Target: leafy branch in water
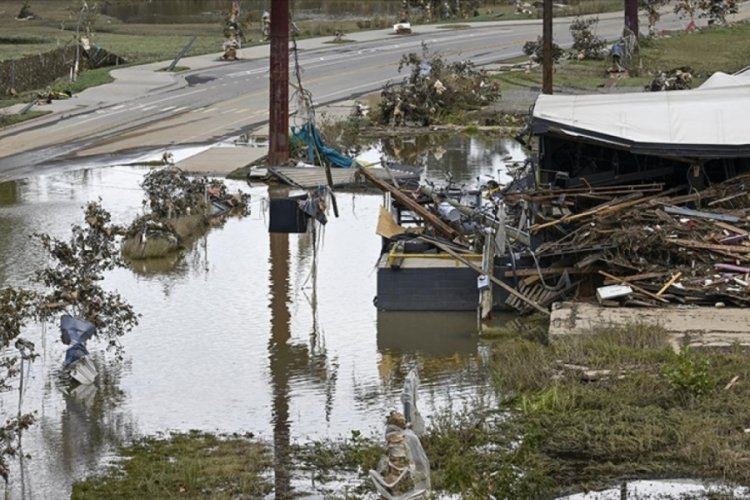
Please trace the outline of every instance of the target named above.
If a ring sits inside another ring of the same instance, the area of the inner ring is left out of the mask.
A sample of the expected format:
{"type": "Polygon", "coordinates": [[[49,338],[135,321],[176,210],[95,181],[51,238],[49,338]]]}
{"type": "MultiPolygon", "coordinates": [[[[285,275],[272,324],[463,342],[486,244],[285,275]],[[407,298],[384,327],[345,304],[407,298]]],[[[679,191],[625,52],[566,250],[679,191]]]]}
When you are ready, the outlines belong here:
{"type": "MultiPolygon", "coordinates": [[[[26,322],[34,316],[35,295],[31,292],[9,287],[0,289],[0,351],[5,353],[0,362],[0,391],[7,391],[12,389],[12,381],[21,373],[23,361],[32,361],[37,355],[34,351],[34,343],[20,338],[21,331],[26,322]],[[11,350],[12,345],[16,351],[11,350]]],[[[9,471],[6,458],[16,456],[19,451],[21,433],[33,423],[34,419],[32,414],[21,414],[20,403],[17,418],[7,418],[0,426],[0,474],[7,483],[9,471]]]]}
{"type": "Polygon", "coordinates": [[[131,305],[117,293],[105,291],[100,285],[106,271],[124,266],[116,242],[116,236],[121,233],[121,229],[111,224],[111,215],[97,202],[90,202],[85,208],[85,226],[73,225],[70,241],[63,241],[44,234],[35,235],[52,259],[52,265],[37,272],[35,279],[51,291],[40,298],[39,315],[43,321],[55,320],[60,313],[69,312],[94,324],[101,335],[107,340],[110,347],[119,347],[118,339],[138,324],[138,317],[131,305]]]}

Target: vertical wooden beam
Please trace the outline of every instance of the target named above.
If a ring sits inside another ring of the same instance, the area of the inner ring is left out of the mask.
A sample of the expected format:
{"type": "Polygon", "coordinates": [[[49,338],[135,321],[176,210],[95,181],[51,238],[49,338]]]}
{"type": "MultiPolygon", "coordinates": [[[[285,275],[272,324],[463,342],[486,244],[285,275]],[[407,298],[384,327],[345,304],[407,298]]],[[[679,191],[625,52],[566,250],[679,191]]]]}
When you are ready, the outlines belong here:
{"type": "Polygon", "coordinates": [[[479,295],[478,320],[478,330],[481,334],[483,330],[483,324],[491,318],[493,305],[493,285],[488,276],[494,275],[495,249],[495,231],[489,227],[484,234],[484,242],[482,262],[482,268],[484,276],[487,276],[488,286],[480,290],[479,295]]]}
{"type": "Polygon", "coordinates": [[[271,29],[269,109],[269,150],[268,161],[271,166],[279,165],[287,161],[289,157],[289,113],[288,109],[289,85],[289,4],[288,0],[274,0],[271,5],[271,29]]]}
{"type": "Polygon", "coordinates": [[[543,75],[542,92],[545,94],[553,94],[553,56],[552,58],[553,42],[552,15],[552,0],[543,0],[543,75]]]}
{"type": "Polygon", "coordinates": [[[638,36],[639,30],[638,7],[638,0],[624,0],[625,28],[631,31],[634,35],[638,36]]]}

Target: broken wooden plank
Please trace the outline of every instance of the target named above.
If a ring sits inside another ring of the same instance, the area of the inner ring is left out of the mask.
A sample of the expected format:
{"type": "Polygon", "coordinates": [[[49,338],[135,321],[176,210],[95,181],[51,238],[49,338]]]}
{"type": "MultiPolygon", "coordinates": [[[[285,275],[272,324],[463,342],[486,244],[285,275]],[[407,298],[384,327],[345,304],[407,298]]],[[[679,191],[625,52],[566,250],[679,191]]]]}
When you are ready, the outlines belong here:
{"type": "Polygon", "coordinates": [[[662,209],[667,213],[687,217],[714,220],[730,223],[735,223],[741,219],[736,216],[725,214],[710,212],[694,210],[683,207],[673,206],[666,206],[662,209]]]}
{"type": "Polygon", "coordinates": [[[564,273],[575,274],[587,274],[590,272],[572,267],[563,267],[555,268],[549,267],[551,268],[543,268],[539,269],[535,268],[522,268],[514,270],[508,270],[503,273],[504,277],[516,277],[523,278],[532,276],[537,278],[540,273],[544,276],[551,276],[560,275],[564,273]]]}
{"type": "MultiPolygon", "coordinates": [[[[631,275],[624,277],[612,277],[607,279],[615,279],[622,282],[631,283],[635,281],[649,280],[652,279],[661,278],[669,273],[665,271],[663,272],[649,272],[631,275]]],[[[599,272],[606,277],[608,277],[612,275],[610,275],[602,271],[599,272]]]]}
{"type": "Polygon", "coordinates": [[[747,230],[740,228],[722,221],[714,221],[714,225],[726,230],[742,235],[747,235],[749,234],[747,230]]]}
{"type": "Polygon", "coordinates": [[[676,238],[666,239],[664,241],[672,244],[689,248],[713,250],[723,252],[746,253],[750,253],[750,246],[713,244],[691,240],[676,238]]]}
{"type": "Polygon", "coordinates": [[[575,220],[600,213],[606,209],[610,209],[614,207],[625,206],[632,206],[627,204],[629,203],[639,202],[644,199],[642,192],[635,192],[618,199],[608,201],[589,210],[580,213],[562,217],[562,218],[540,224],[536,224],[530,227],[530,232],[536,232],[543,229],[565,223],[571,222],[575,220]]]}
{"type": "Polygon", "coordinates": [[[655,295],[660,296],[667,290],[682,276],[682,272],[680,271],[679,271],[670,278],[655,295]]]}
{"type": "Polygon", "coordinates": [[[370,172],[368,168],[358,168],[359,172],[366,178],[382,190],[390,193],[394,199],[401,203],[409,209],[419,215],[437,231],[452,240],[459,236],[458,232],[413,199],[405,194],[397,188],[380,179],[370,172]]]}

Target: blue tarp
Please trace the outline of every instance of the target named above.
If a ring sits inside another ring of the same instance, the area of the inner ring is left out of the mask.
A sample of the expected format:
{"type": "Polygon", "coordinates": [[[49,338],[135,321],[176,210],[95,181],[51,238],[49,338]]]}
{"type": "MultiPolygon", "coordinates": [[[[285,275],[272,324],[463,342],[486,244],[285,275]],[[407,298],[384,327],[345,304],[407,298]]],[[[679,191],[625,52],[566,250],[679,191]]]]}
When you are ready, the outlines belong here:
{"type": "Polygon", "coordinates": [[[297,128],[292,127],[293,137],[298,140],[308,145],[308,163],[312,164],[316,164],[316,149],[322,158],[329,162],[331,166],[343,168],[348,168],[352,167],[354,163],[353,159],[341,153],[335,149],[325,145],[317,129],[312,123],[308,122],[301,127],[297,128]]]}
{"type": "Polygon", "coordinates": [[[96,332],[96,326],[85,320],[73,317],[66,314],[61,317],[61,340],[66,345],[72,345],[67,349],[65,359],[64,366],[67,366],[87,355],[86,343],[96,332]]]}

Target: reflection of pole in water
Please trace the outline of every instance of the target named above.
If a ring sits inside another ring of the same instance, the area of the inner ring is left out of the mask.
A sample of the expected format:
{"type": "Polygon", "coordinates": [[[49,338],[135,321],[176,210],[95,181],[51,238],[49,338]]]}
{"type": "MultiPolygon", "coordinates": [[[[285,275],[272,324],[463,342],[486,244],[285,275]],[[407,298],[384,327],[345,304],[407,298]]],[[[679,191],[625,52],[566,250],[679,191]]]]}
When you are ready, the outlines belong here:
{"type": "MultiPolygon", "coordinates": [[[[289,458],[289,364],[291,353],[289,344],[290,334],[290,314],[288,306],[289,296],[289,240],[287,234],[269,233],[270,246],[271,336],[269,343],[269,358],[273,396],[274,462],[274,473],[275,499],[290,498],[290,481],[288,468],[289,458]]],[[[284,197],[288,195],[288,189],[275,190],[269,189],[269,197],[284,197]]]]}

